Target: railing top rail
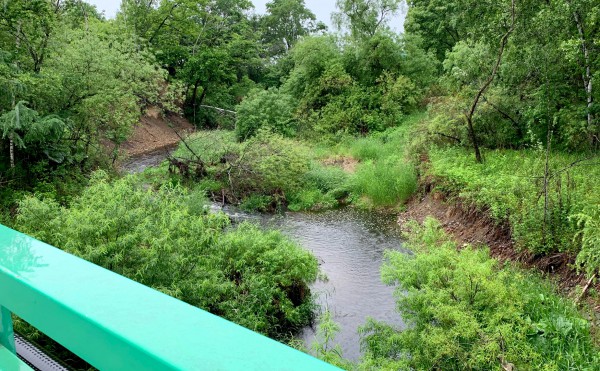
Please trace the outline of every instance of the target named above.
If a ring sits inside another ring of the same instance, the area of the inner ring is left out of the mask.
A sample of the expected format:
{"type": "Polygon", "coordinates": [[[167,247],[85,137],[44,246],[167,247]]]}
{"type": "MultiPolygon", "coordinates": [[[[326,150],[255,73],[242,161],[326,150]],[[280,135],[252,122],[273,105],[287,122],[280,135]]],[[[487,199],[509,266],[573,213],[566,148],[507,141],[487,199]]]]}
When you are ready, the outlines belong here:
{"type": "Polygon", "coordinates": [[[1,225],[0,226],[0,306],[4,306],[97,368],[105,370],[331,370],[336,368],[312,357],[204,311],[1,225]]]}

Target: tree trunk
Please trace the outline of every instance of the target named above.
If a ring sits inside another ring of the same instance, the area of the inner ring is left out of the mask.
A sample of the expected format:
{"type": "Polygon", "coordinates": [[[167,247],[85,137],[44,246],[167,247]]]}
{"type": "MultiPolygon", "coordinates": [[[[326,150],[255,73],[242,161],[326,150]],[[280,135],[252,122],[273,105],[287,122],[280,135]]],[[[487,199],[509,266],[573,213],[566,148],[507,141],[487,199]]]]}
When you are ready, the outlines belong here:
{"type": "Polygon", "coordinates": [[[14,146],[13,136],[14,135],[10,134],[9,138],[9,142],[10,160],[10,166],[12,170],[15,166],[14,146]]]}
{"type": "Polygon", "coordinates": [[[473,124],[473,118],[480,100],[493,81],[498,71],[509,36],[513,32],[515,24],[515,0],[512,0],[511,5],[511,24],[509,29],[503,36],[501,40],[496,62],[490,75],[478,91],[474,99],[469,111],[465,114],[468,128],[469,135],[476,159],[478,163],[482,163],[482,159],[479,146],[473,124]]]}
{"type": "Polygon", "coordinates": [[[597,130],[594,130],[594,119],[592,111],[593,101],[593,88],[592,82],[593,78],[592,76],[590,58],[588,45],[585,35],[583,22],[578,12],[574,10],[573,15],[578,31],[581,45],[581,49],[583,56],[585,72],[582,77],[584,88],[587,98],[587,122],[590,145],[594,145],[600,141],[597,130]]]}
{"type": "MultiPolygon", "coordinates": [[[[482,159],[480,150],[473,124],[472,119],[473,114],[471,114],[467,116],[467,123],[469,136],[475,154],[476,160],[478,163],[482,163],[482,159]]],[[[476,102],[475,105],[477,104],[476,102]]]]}
{"type": "MultiPolygon", "coordinates": [[[[10,162],[10,166],[12,170],[15,166],[14,146],[13,133],[9,134],[9,142],[10,162]]],[[[12,108],[14,111],[15,107],[15,93],[13,90],[12,99],[12,108]]]]}

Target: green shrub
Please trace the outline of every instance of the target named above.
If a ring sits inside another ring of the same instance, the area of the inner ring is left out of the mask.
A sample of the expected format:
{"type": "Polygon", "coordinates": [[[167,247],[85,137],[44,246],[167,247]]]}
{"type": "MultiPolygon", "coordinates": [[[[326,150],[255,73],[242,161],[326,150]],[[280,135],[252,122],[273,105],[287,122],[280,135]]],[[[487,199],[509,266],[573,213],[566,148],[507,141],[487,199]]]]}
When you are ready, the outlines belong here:
{"type": "Polygon", "coordinates": [[[586,273],[590,277],[600,273],[600,202],[586,206],[582,212],[574,216],[578,223],[579,231],[576,237],[580,238],[582,247],[577,257],[577,263],[586,273]]]}
{"type": "Polygon", "coordinates": [[[400,158],[390,157],[384,161],[372,162],[368,162],[361,165],[358,169],[352,181],[352,192],[356,195],[366,196],[372,202],[374,206],[393,206],[399,203],[404,202],[416,191],[417,185],[417,178],[415,170],[412,165],[404,163],[400,158]]]}
{"type": "Polygon", "coordinates": [[[96,173],[87,189],[66,208],[51,200],[42,200],[34,197],[26,198],[20,203],[17,224],[18,229],[73,254],[177,298],[255,330],[274,337],[282,336],[309,323],[313,304],[307,285],[316,279],[318,268],[314,257],[278,232],[262,232],[256,226],[245,225],[231,231],[228,217],[223,214],[207,214],[202,193],[188,192],[179,187],[164,187],[157,191],[144,190],[132,176],[110,183],[103,173],[96,173]]]}
{"type": "Polygon", "coordinates": [[[323,193],[318,189],[303,189],[296,193],[290,195],[289,200],[288,209],[292,211],[315,210],[330,209],[338,205],[337,201],[331,193],[323,193]]]}
{"type": "Polygon", "coordinates": [[[221,159],[231,154],[235,154],[239,152],[239,145],[236,141],[234,132],[225,130],[214,130],[210,131],[201,131],[193,134],[187,139],[185,144],[181,143],[173,155],[185,159],[195,159],[197,155],[200,160],[207,164],[219,163],[221,159]]]}
{"type": "Polygon", "coordinates": [[[349,176],[343,169],[333,166],[329,166],[315,165],[305,175],[306,182],[313,185],[324,193],[343,188],[344,188],[348,181],[349,176]]]}
{"type": "Polygon", "coordinates": [[[240,208],[245,211],[249,211],[252,212],[256,211],[261,212],[265,212],[269,211],[269,208],[273,201],[273,199],[271,196],[257,195],[252,194],[245,198],[240,205],[240,208]]]}
{"type": "Polygon", "coordinates": [[[297,125],[293,114],[296,106],[293,99],[290,95],[280,92],[277,88],[272,88],[268,90],[253,90],[247,96],[236,108],[237,113],[237,117],[235,133],[238,139],[243,141],[257,134],[260,129],[268,129],[275,133],[290,137],[296,134],[297,129],[297,125]]]}
{"type": "Polygon", "coordinates": [[[388,251],[382,271],[383,282],[398,285],[395,293],[399,310],[408,328],[400,332],[388,325],[371,320],[361,329],[365,354],[364,369],[501,369],[512,364],[518,369],[595,369],[600,367],[600,357],[592,342],[589,323],[580,317],[574,305],[559,297],[537,277],[509,268],[501,268],[496,261],[490,258],[486,250],[467,247],[458,250],[456,243],[446,236],[438,222],[429,217],[421,228],[413,224],[405,247],[415,252],[415,255],[397,251],[388,251]]]}
{"type": "Polygon", "coordinates": [[[256,194],[285,196],[286,193],[299,190],[302,186],[303,175],[309,170],[310,159],[305,149],[296,142],[292,140],[284,138],[280,135],[261,130],[255,137],[243,143],[239,158],[231,162],[231,168],[228,172],[231,190],[240,195],[256,194]]]}
{"type": "MultiPolygon", "coordinates": [[[[537,253],[545,253],[553,251],[579,251],[581,242],[573,239],[579,230],[575,222],[570,216],[581,212],[586,206],[596,204],[599,196],[596,178],[600,179],[600,166],[570,166],[579,163],[578,155],[560,154],[553,154],[550,161],[547,203],[544,197],[544,176],[545,156],[541,150],[500,150],[485,152],[485,164],[476,164],[469,150],[457,148],[434,148],[429,151],[430,164],[428,172],[439,180],[439,185],[443,190],[454,194],[489,212],[496,221],[510,221],[513,238],[521,248],[526,248],[537,253]]],[[[581,165],[590,163],[584,161],[581,165]]]]}

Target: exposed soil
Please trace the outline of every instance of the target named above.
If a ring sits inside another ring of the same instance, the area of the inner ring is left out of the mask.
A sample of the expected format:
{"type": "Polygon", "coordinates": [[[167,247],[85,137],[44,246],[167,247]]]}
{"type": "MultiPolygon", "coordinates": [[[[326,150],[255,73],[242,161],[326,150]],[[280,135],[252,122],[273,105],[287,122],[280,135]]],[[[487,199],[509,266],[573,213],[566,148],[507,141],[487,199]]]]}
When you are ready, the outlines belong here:
{"type": "Polygon", "coordinates": [[[163,117],[157,107],[149,107],[139,123],[134,129],[133,133],[129,139],[120,146],[125,153],[127,157],[135,157],[144,154],[154,152],[161,149],[175,146],[180,140],[178,133],[182,138],[194,131],[194,126],[182,116],[173,114],[169,114],[163,117]]]}
{"type": "Polygon", "coordinates": [[[346,156],[336,156],[325,159],[322,163],[327,166],[336,166],[342,168],[346,172],[351,174],[355,172],[359,161],[352,157],[346,156]]]}
{"type": "MultiPolygon", "coordinates": [[[[507,223],[499,224],[491,218],[489,214],[465,203],[461,199],[454,197],[450,198],[436,191],[432,191],[433,187],[430,181],[425,180],[421,186],[421,191],[408,202],[407,210],[399,215],[397,222],[401,225],[410,220],[421,222],[428,216],[432,216],[439,220],[446,232],[452,235],[462,246],[469,244],[477,246],[487,245],[490,249],[490,253],[493,257],[502,262],[511,261],[524,268],[536,269],[557,283],[562,292],[576,300],[582,289],[588,282],[583,274],[577,274],[574,268],[575,255],[567,253],[557,253],[549,255],[536,255],[526,250],[522,251],[516,247],[511,237],[510,227],[507,223]]],[[[587,297],[587,301],[593,309],[596,315],[595,322],[599,325],[600,305],[600,300],[587,297]]],[[[595,284],[596,291],[600,293],[600,281],[595,284]]]]}

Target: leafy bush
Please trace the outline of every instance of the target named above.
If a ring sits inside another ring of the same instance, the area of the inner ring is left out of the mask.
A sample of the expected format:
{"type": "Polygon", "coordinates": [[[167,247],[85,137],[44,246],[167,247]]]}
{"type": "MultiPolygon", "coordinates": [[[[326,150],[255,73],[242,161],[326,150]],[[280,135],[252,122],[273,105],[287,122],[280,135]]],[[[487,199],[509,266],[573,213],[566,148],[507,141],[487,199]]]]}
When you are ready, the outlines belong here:
{"type": "Polygon", "coordinates": [[[581,318],[574,306],[558,296],[538,279],[510,268],[500,268],[495,260],[490,259],[486,251],[469,247],[458,250],[456,243],[446,236],[438,222],[429,217],[421,228],[413,223],[406,247],[414,251],[415,255],[389,250],[381,273],[385,283],[398,285],[396,293],[398,308],[408,326],[405,330],[399,331],[385,324],[370,320],[362,329],[365,354],[364,369],[499,369],[514,366],[518,369],[594,369],[600,366],[600,356],[591,339],[589,323],[581,318]]]}
{"type": "Polygon", "coordinates": [[[220,162],[222,158],[230,154],[239,152],[239,145],[235,140],[235,136],[234,132],[226,130],[214,130],[210,131],[204,131],[198,132],[186,139],[186,144],[181,144],[173,155],[177,157],[188,159],[194,159],[198,155],[200,160],[207,164],[216,163],[220,162]]]}
{"type": "Polygon", "coordinates": [[[292,211],[313,210],[330,209],[338,205],[337,199],[330,193],[324,193],[318,189],[303,189],[296,193],[290,195],[289,200],[288,209],[292,211]]]}
{"type": "Polygon", "coordinates": [[[311,318],[312,302],[307,285],[316,279],[318,269],[316,260],[312,255],[277,232],[262,232],[255,226],[243,225],[233,230],[227,229],[230,220],[223,214],[206,214],[203,198],[177,187],[165,187],[155,192],[142,189],[131,176],[110,184],[101,172],[95,174],[89,187],[68,208],[60,207],[55,201],[29,197],[20,202],[17,227],[22,231],[92,262],[194,305],[268,335],[277,337],[307,324],[311,318]]]}
{"type": "Polygon", "coordinates": [[[295,142],[280,135],[265,131],[261,131],[258,135],[249,140],[242,145],[238,158],[230,163],[231,167],[229,173],[230,185],[233,192],[242,195],[256,193],[266,195],[278,195],[284,198],[286,193],[295,191],[301,188],[303,176],[309,169],[309,157],[305,150],[295,142]]]}
{"type": "Polygon", "coordinates": [[[579,229],[577,236],[581,238],[581,250],[577,257],[577,264],[583,267],[587,275],[591,277],[600,272],[600,203],[588,205],[582,212],[573,216],[577,221],[579,229]]]}
{"type": "Polygon", "coordinates": [[[295,102],[291,96],[281,92],[277,88],[272,88],[268,90],[253,90],[248,95],[236,108],[237,114],[237,119],[235,132],[238,139],[243,141],[255,135],[262,127],[284,136],[290,137],[296,134],[297,124],[294,118],[295,102]]]}

